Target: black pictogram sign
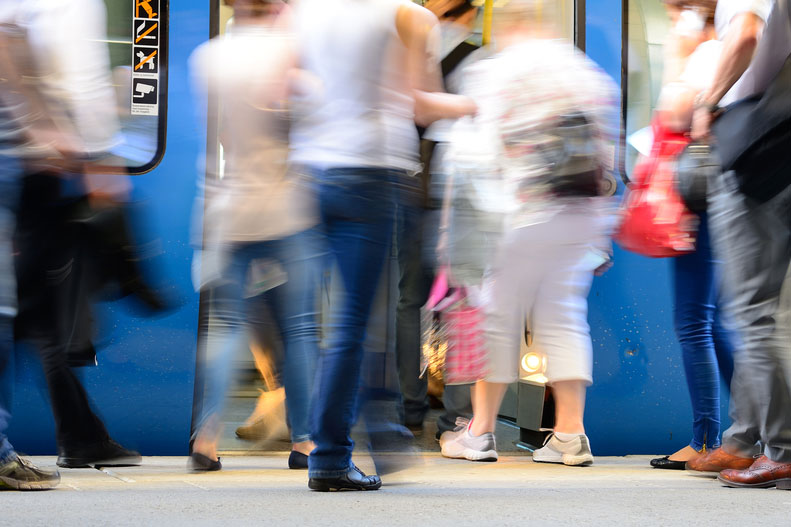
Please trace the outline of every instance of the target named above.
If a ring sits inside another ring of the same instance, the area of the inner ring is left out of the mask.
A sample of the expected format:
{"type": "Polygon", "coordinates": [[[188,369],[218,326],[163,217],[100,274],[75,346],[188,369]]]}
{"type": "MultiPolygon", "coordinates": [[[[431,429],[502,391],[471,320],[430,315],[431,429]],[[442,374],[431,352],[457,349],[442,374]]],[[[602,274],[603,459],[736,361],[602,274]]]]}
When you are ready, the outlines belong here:
{"type": "Polygon", "coordinates": [[[133,90],[132,101],[133,105],[139,104],[156,105],[158,101],[158,79],[139,78],[135,78],[133,82],[133,90]]]}
{"type": "Polygon", "coordinates": [[[147,73],[154,74],[158,73],[159,56],[158,58],[159,49],[155,48],[141,47],[136,46],[133,48],[134,62],[134,73],[147,73]]]}
{"type": "Polygon", "coordinates": [[[155,20],[134,20],[134,45],[158,47],[159,43],[159,22],[155,20]]]}

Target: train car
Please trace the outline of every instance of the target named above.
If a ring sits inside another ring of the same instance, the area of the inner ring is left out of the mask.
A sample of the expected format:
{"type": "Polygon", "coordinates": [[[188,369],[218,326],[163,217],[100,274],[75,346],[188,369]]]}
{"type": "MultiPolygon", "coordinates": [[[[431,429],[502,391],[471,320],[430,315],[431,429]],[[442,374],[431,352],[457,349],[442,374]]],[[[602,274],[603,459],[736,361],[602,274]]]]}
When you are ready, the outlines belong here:
{"type": "MultiPolygon", "coordinates": [[[[162,317],[140,318],[122,301],[101,304],[98,366],[79,369],[87,390],[114,439],[147,455],[187,455],[195,407],[198,330],[203,304],[192,283],[193,251],[190,227],[202,219],[193,206],[207,153],[219,148],[216,126],[201,111],[189,84],[188,57],[199,44],[220,33],[231,13],[219,0],[106,0],[108,36],[127,144],[117,155],[132,172],[136,196],[145,201],[145,224],[161,242],[161,271],[178,306],[162,317]]],[[[604,276],[596,279],[591,293],[589,318],[594,344],[594,384],[588,391],[586,427],[596,455],[617,455],[673,452],[691,436],[691,412],[679,346],[673,328],[672,296],[669,261],[649,259],[615,249],[614,267],[604,276]]],[[[558,3],[556,11],[566,34],[621,86],[625,136],[647,125],[661,79],[661,44],[669,24],[659,0],[545,0],[558,3]]],[[[13,418],[9,438],[20,451],[30,454],[54,454],[54,426],[41,369],[30,351],[21,346],[4,382],[14,383],[13,418]]],[[[622,167],[620,176],[625,179],[634,160],[635,149],[624,140],[612,150],[622,167]]],[[[523,360],[525,377],[540,369],[540,361],[523,360]]],[[[514,399],[502,411],[510,417],[519,417],[514,399]]],[[[504,0],[485,0],[490,4],[496,5],[504,0]]]]}

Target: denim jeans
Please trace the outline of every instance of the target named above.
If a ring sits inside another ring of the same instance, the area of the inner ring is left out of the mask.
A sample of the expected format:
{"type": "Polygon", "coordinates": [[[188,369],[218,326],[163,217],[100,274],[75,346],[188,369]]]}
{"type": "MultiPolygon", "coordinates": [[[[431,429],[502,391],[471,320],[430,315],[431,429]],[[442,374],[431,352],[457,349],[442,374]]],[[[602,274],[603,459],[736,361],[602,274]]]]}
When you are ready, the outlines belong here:
{"type": "Polygon", "coordinates": [[[13,343],[13,316],[16,311],[16,282],[13,264],[13,233],[15,225],[15,210],[17,203],[21,170],[17,160],[0,155],[0,464],[14,454],[13,450],[5,435],[10,419],[11,396],[13,388],[11,372],[6,370],[11,361],[14,350],[13,343]]]}
{"type": "Polygon", "coordinates": [[[13,338],[13,318],[0,315],[0,465],[2,464],[14,455],[14,451],[5,434],[8,427],[11,416],[9,411],[11,400],[11,392],[13,388],[13,384],[10,370],[6,371],[7,367],[11,361],[11,355],[14,351],[13,338]]]}
{"type": "Polygon", "coordinates": [[[313,401],[312,434],[316,447],[309,459],[309,477],[336,477],[349,471],[354,443],[349,435],[357,415],[364,341],[367,324],[393,228],[394,201],[391,183],[401,172],[382,168],[343,168],[322,170],[309,168],[315,183],[322,223],[322,247],[326,248],[330,256],[329,262],[337,265],[343,291],[340,300],[329,310],[329,339],[320,353],[313,401]]]}
{"type": "Polygon", "coordinates": [[[721,421],[720,416],[720,377],[730,386],[733,370],[733,350],[732,336],[723,326],[720,319],[719,300],[717,289],[717,263],[713,256],[709,237],[708,218],[705,214],[701,216],[696,252],[674,259],[675,286],[675,327],[681,346],[683,360],[693,413],[693,435],[690,446],[696,450],[716,448],[720,446],[721,421]]]}
{"type": "Polygon", "coordinates": [[[241,243],[230,249],[229,262],[222,285],[216,286],[211,302],[212,328],[206,338],[203,383],[203,404],[195,433],[205,432],[210,433],[217,430],[232,375],[233,356],[244,342],[246,320],[244,296],[249,267],[254,260],[261,259],[277,261],[287,273],[287,282],[265,292],[275,324],[280,330],[284,346],[284,362],[282,376],[293,443],[310,440],[309,414],[311,392],[319,341],[317,299],[321,255],[314,252],[316,231],[310,230],[279,240],[241,243]]]}

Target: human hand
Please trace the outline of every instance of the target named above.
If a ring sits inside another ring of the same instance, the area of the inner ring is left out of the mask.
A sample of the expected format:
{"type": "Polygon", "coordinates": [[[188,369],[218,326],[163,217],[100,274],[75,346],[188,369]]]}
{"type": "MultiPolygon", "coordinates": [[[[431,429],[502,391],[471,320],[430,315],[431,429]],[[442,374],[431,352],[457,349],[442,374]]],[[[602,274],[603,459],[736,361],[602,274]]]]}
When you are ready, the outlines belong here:
{"type": "Polygon", "coordinates": [[[594,276],[600,276],[604,275],[607,271],[613,267],[613,260],[610,258],[594,270],[594,276]]]}
{"type": "Polygon", "coordinates": [[[694,110],[692,119],[691,138],[696,141],[703,141],[707,140],[710,134],[711,123],[713,122],[713,116],[710,110],[705,107],[701,107],[694,110]]]}

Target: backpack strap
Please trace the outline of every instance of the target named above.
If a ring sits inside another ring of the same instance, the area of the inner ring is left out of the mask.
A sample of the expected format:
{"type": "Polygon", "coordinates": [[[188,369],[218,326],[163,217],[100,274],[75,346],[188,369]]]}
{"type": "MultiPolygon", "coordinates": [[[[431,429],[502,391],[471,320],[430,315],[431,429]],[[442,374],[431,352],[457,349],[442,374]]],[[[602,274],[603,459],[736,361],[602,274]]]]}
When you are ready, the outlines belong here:
{"type": "Polygon", "coordinates": [[[455,70],[465,58],[481,47],[466,41],[464,41],[451,51],[441,62],[441,69],[443,80],[446,80],[447,76],[455,70]]]}

